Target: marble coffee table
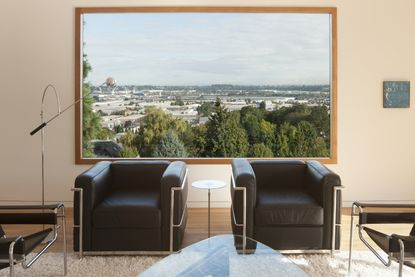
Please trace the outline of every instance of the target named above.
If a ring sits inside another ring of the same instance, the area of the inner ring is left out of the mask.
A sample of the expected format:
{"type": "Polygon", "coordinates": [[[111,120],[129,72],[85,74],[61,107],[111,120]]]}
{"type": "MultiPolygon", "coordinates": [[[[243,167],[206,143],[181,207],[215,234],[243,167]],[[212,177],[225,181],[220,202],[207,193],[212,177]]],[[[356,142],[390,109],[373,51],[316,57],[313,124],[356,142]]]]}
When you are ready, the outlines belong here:
{"type": "Polygon", "coordinates": [[[241,247],[237,246],[242,241],[242,237],[231,235],[220,235],[212,237],[189,246],[176,253],[170,255],[155,264],[144,272],[138,275],[142,277],[155,276],[213,276],[296,276],[300,277],[308,275],[288,258],[278,252],[263,244],[247,238],[247,244],[248,248],[244,252],[241,247]]]}

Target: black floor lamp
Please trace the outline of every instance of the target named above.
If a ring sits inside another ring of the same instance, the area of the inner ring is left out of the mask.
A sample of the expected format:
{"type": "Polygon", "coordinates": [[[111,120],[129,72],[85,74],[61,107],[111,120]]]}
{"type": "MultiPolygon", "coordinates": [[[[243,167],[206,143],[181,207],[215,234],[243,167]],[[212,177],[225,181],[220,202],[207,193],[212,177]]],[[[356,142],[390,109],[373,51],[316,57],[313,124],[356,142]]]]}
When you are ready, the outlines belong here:
{"type": "Polygon", "coordinates": [[[44,145],[44,133],[46,125],[57,118],[70,108],[75,105],[83,99],[82,97],[77,100],[73,103],[61,111],[60,104],[60,99],[56,89],[51,83],[45,87],[42,97],[41,110],[40,116],[41,118],[41,124],[32,131],[30,133],[31,137],[39,131],[41,131],[41,158],[42,178],[41,182],[42,188],[42,207],[45,203],[44,195],[45,196],[44,190],[45,184],[45,178],[44,155],[45,150],[44,145]],[[44,102],[46,93],[50,90],[48,89],[52,89],[55,95],[58,112],[52,117],[46,121],[44,119],[44,102]]]}

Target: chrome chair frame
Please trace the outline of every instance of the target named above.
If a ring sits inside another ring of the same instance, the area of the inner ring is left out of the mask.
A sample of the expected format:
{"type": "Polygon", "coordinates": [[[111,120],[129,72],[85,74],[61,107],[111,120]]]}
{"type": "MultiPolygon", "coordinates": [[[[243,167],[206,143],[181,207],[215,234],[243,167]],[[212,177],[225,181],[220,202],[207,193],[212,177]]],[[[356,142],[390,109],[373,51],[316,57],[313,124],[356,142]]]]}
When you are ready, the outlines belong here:
{"type": "MultiPolygon", "coordinates": [[[[74,188],[70,189],[75,193],[79,193],[80,200],[79,213],[79,225],[74,224],[74,228],[79,228],[79,258],[83,258],[83,255],[88,256],[121,255],[158,255],[162,256],[167,255],[174,253],[173,248],[173,234],[174,228],[182,227],[185,214],[185,210],[178,224],[174,224],[174,200],[175,192],[183,190],[187,180],[188,176],[188,168],[186,168],[185,175],[182,182],[180,187],[171,187],[171,196],[170,219],[170,242],[169,251],[84,251],[82,242],[83,236],[83,188],[74,188]]],[[[187,203],[186,206],[187,209],[187,203]]]]}
{"type": "Polygon", "coordinates": [[[232,186],[235,191],[242,191],[243,195],[243,222],[241,223],[237,223],[234,210],[232,204],[231,206],[233,221],[236,227],[242,227],[243,232],[242,237],[243,242],[242,249],[242,250],[245,254],[246,248],[246,188],[244,187],[237,187],[235,182],[233,173],[231,173],[231,180],[232,186]]]}
{"type": "MultiPolygon", "coordinates": [[[[50,240],[43,242],[45,245],[33,258],[28,261],[26,255],[19,255],[19,258],[15,257],[14,250],[15,245],[22,236],[17,236],[14,241],[10,244],[9,249],[9,259],[0,259],[0,262],[5,263],[9,263],[10,276],[15,276],[15,265],[21,262],[23,269],[28,269],[43,254],[56,242],[58,234],[58,230],[62,227],[63,237],[63,246],[64,268],[64,274],[66,277],[67,271],[67,254],[66,231],[66,222],[65,215],[64,204],[60,203],[53,209],[53,213],[55,213],[57,218],[61,218],[62,222],[60,226],[57,222],[53,227],[53,236],[50,240]],[[62,213],[58,214],[59,209],[62,213]]],[[[46,210],[45,206],[39,205],[40,206],[28,205],[17,205],[15,206],[7,206],[3,209],[8,210],[46,210]]]]}
{"type": "MultiPolygon", "coordinates": [[[[392,253],[387,253],[387,260],[385,260],[375,248],[364,238],[363,233],[363,226],[367,224],[361,224],[359,220],[359,223],[355,225],[358,229],[359,238],[380,261],[388,268],[392,263],[393,260],[399,263],[399,269],[398,276],[401,277],[402,275],[403,265],[407,262],[415,262],[415,257],[405,257],[405,251],[404,242],[400,239],[398,239],[399,246],[400,250],[399,252],[399,256],[396,256],[392,253]]],[[[350,235],[349,242],[349,251],[348,270],[349,274],[351,272],[352,250],[353,224],[354,216],[358,216],[364,212],[364,207],[368,204],[366,203],[355,202],[352,204],[351,215],[350,235]],[[356,214],[356,208],[360,211],[356,214]]],[[[370,208],[374,208],[393,209],[411,208],[415,209],[415,205],[395,204],[370,204],[370,208]]]]}
{"type": "MultiPolygon", "coordinates": [[[[337,201],[337,192],[345,188],[342,186],[333,186],[333,222],[332,237],[331,250],[281,250],[278,252],[285,254],[302,254],[325,253],[329,253],[333,256],[335,251],[336,233],[336,227],[341,227],[341,218],[338,224],[336,219],[337,207],[336,203],[337,201]]],[[[233,206],[231,206],[232,214],[232,219],[236,227],[243,227],[243,236],[242,234],[243,242],[243,251],[247,250],[246,249],[246,191],[246,187],[237,187],[235,181],[233,173],[231,173],[231,185],[235,191],[242,191],[243,195],[243,223],[237,223],[234,211],[233,206]]]]}

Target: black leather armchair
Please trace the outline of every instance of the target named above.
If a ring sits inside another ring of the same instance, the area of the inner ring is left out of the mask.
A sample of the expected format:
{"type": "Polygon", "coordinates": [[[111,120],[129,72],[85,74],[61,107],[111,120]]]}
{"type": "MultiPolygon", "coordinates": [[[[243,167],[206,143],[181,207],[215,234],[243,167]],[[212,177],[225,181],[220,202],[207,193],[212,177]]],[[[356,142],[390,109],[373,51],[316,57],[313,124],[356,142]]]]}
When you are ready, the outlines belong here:
{"type": "Polygon", "coordinates": [[[187,168],[184,162],[152,161],[116,161],[114,162],[100,162],[77,177],[75,182],[74,209],[74,249],[82,255],[84,251],[98,252],[105,251],[170,251],[179,249],[183,238],[187,217],[186,203],[187,197],[187,168]],[[174,192],[174,208],[171,212],[172,203],[170,203],[174,192]],[[173,236],[173,244],[171,245],[171,236],[173,236]],[[173,214],[173,221],[170,220],[173,214]]]}
{"type": "Polygon", "coordinates": [[[340,228],[341,212],[341,184],[339,176],[316,161],[284,160],[260,160],[234,159],[232,163],[232,173],[231,188],[232,206],[231,213],[233,234],[243,235],[243,228],[247,236],[266,244],[275,249],[286,250],[311,250],[338,249],[340,244],[340,228]],[[246,200],[244,204],[243,193],[246,193],[246,200]],[[246,214],[244,225],[244,205],[246,214]],[[336,237],[332,236],[335,228],[336,237]],[[335,216],[336,224],[332,221],[335,216]]]}

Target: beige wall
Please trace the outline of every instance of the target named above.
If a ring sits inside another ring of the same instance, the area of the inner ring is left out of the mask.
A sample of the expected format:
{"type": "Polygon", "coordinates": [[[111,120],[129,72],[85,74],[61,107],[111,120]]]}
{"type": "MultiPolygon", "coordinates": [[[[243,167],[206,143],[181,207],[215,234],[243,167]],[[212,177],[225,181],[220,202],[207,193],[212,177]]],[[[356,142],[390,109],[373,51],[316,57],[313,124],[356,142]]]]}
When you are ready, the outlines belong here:
{"type": "MultiPolygon", "coordinates": [[[[206,0],[190,1],[121,1],[109,0],[105,1],[31,0],[4,0],[0,12],[0,101],[1,128],[0,139],[1,151],[0,172],[1,200],[37,201],[41,199],[40,162],[40,136],[31,137],[28,132],[38,124],[42,91],[46,84],[53,83],[59,90],[63,107],[68,105],[74,100],[74,6],[116,5],[120,6],[161,5],[247,6],[251,5],[276,6],[333,6],[338,8],[338,150],[338,164],[329,166],[341,176],[345,187],[344,196],[345,206],[355,200],[415,201],[415,180],[414,167],[411,163],[415,153],[415,123],[414,92],[411,96],[412,107],[408,109],[382,109],[382,81],[390,79],[410,80],[415,85],[415,16],[415,0],[365,0],[319,1],[315,0],[291,1],[206,0]]],[[[75,177],[88,167],[74,165],[74,112],[70,111],[48,127],[46,141],[46,201],[71,201],[72,195],[70,191],[75,177]]],[[[190,181],[202,178],[217,178],[229,182],[229,166],[201,166],[190,166],[190,181]]],[[[218,205],[228,205],[228,188],[213,193],[212,200],[218,205]]],[[[193,206],[202,203],[206,198],[205,192],[191,191],[189,200],[193,206]]],[[[47,108],[50,115],[55,111],[53,101],[47,101],[47,108]]]]}

